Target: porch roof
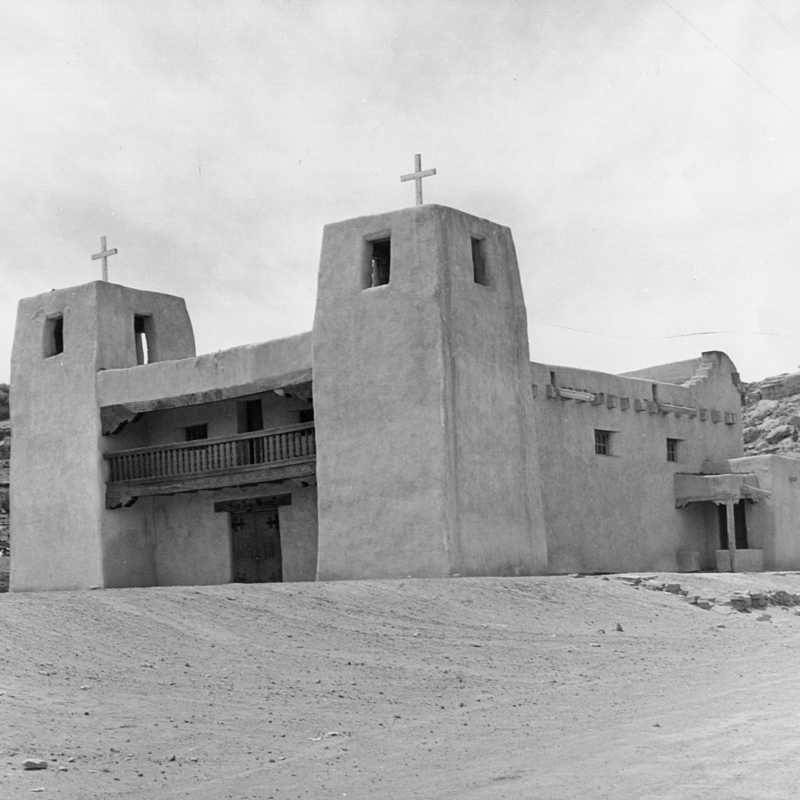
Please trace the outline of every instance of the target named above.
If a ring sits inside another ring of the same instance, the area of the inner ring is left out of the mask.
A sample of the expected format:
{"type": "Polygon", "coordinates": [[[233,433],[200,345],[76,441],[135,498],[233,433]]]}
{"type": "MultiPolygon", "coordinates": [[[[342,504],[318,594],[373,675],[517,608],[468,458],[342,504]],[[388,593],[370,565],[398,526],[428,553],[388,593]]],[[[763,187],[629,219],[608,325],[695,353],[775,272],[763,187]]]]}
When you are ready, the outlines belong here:
{"type": "Polygon", "coordinates": [[[757,501],[771,494],[766,490],[759,488],[757,476],[753,473],[700,475],[679,473],[674,476],[674,486],[676,507],[681,508],[693,502],[713,502],[719,504],[725,503],[730,501],[737,502],[742,499],[757,501]]]}

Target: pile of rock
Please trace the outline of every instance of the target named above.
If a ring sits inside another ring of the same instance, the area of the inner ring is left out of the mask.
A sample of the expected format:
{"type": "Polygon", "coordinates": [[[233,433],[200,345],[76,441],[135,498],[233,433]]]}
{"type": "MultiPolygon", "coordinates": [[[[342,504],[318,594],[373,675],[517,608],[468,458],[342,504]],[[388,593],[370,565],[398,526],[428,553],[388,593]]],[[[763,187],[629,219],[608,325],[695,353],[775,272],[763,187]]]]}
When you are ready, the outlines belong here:
{"type": "Polygon", "coordinates": [[[743,410],[743,433],[745,454],[776,454],[800,457],[800,373],[792,373],[769,378],[746,385],[745,404],[743,410]]]}

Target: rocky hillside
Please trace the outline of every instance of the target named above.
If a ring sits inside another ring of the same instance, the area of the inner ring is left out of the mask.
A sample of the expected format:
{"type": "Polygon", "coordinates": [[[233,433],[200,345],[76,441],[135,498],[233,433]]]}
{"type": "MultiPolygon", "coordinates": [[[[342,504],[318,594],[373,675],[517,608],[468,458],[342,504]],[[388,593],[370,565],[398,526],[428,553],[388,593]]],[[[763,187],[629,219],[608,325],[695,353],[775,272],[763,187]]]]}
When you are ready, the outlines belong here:
{"type": "Polygon", "coordinates": [[[743,411],[744,435],[744,450],[747,455],[774,453],[783,455],[800,457],[800,372],[783,374],[746,385],[745,405],[743,411]]]}

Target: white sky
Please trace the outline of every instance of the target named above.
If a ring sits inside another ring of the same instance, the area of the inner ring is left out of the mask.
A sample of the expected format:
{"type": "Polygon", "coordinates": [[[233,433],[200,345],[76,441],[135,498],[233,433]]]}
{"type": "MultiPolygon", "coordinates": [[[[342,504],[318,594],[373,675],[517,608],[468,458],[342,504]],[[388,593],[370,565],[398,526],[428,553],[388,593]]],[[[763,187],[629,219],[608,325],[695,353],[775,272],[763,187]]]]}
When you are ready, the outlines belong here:
{"type": "Polygon", "coordinates": [[[532,359],[614,372],[695,356],[707,348],[728,351],[746,380],[795,369],[800,361],[800,274],[800,146],[800,5],[792,0],[566,0],[226,2],[30,1],[0,8],[0,281],[0,381],[6,380],[18,298],[99,278],[99,263],[89,259],[102,233],[121,253],[109,261],[112,281],[186,297],[200,353],[311,329],[321,229],[324,223],[411,205],[414,185],[398,182],[418,151],[440,174],[425,181],[425,201],[447,204],[512,227],[527,297],[532,359]],[[714,336],[678,336],[703,331],[726,331],[714,336]]]}

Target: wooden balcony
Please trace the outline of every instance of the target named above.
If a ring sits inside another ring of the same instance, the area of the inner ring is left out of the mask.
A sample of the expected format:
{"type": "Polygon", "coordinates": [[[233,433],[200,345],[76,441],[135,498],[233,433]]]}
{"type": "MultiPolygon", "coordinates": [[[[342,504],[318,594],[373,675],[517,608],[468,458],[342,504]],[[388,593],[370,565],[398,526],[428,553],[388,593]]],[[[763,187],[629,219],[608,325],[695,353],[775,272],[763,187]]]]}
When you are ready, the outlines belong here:
{"type": "Polygon", "coordinates": [[[252,433],[105,453],[109,471],[105,503],[110,509],[128,505],[140,496],[174,494],[184,492],[231,487],[314,475],[316,454],[313,422],[264,430],[252,433]]]}

